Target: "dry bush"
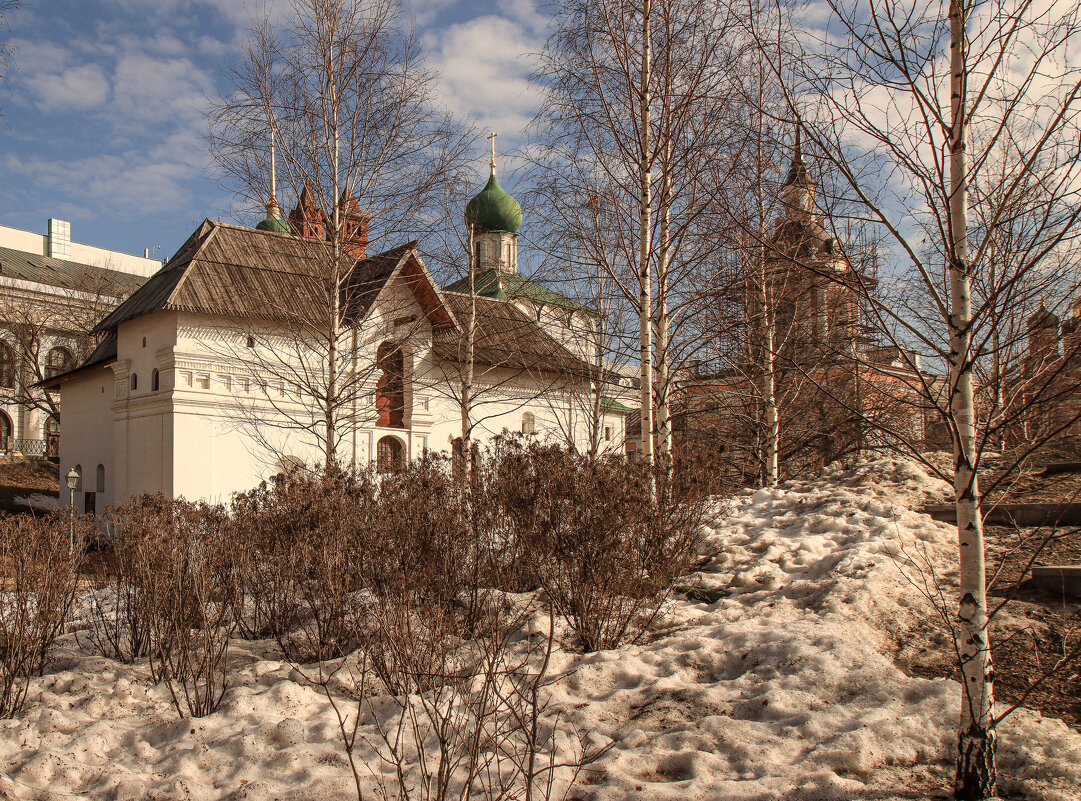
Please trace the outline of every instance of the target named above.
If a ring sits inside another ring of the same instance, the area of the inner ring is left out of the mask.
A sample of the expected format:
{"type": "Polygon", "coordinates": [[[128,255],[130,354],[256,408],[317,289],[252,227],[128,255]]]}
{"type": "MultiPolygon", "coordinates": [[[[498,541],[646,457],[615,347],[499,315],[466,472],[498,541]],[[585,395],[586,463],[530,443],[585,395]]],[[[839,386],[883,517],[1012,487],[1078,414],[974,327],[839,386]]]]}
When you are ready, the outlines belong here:
{"type": "Polygon", "coordinates": [[[141,572],[157,552],[155,544],[172,515],[172,503],[161,494],[138,496],[122,507],[110,508],[103,517],[107,535],[99,538],[100,556],[90,577],[92,590],[88,600],[92,620],[87,636],[92,647],[104,656],[127,663],[149,655],[151,643],[150,618],[144,591],[140,585],[141,572]]]}
{"type": "Polygon", "coordinates": [[[485,467],[485,500],[492,541],[502,542],[499,560],[510,589],[524,590],[534,584],[543,587],[559,613],[567,618],[585,650],[608,649],[639,638],[658,613],[672,579],[687,571],[697,551],[698,534],[712,484],[711,475],[700,463],[657,466],[653,472],[656,490],[651,502],[648,472],[631,468],[619,460],[599,460],[571,453],[557,447],[507,438],[498,442],[485,467]]]}
{"type": "Polygon", "coordinates": [[[227,576],[225,554],[230,551],[228,516],[224,507],[167,499],[159,494],[136,497],[127,505],[110,510],[110,525],[118,535],[112,547],[124,551],[113,560],[126,566],[121,596],[130,599],[130,605],[118,616],[99,615],[95,627],[100,641],[111,648],[109,636],[130,654],[135,650],[134,642],[149,636],[148,652],[152,680],[166,683],[178,715],[203,716],[216,710],[228,685],[227,661],[229,642],[235,628],[235,615],[227,576]]]}
{"type": "Polygon", "coordinates": [[[478,599],[477,543],[471,532],[465,503],[447,458],[427,454],[396,473],[381,478],[369,539],[370,556],[365,574],[367,587],[377,597],[409,597],[414,603],[446,611],[458,610],[464,613],[466,625],[477,610],[478,599]]]}
{"type": "Polygon", "coordinates": [[[12,717],[19,712],[25,702],[30,678],[44,670],[50,648],[71,617],[78,583],[78,572],[90,523],[81,519],[72,520],[66,511],[41,518],[18,515],[0,517],[0,662],[0,718],[12,717]]]}
{"type": "Polygon", "coordinates": [[[366,658],[352,667],[353,697],[358,698],[353,709],[333,692],[326,673],[320,682],[337,715],[343,744],[353,771],[358,798],[364,798],[362,772],[366,767],[378,781],[376,794],[386,801],[440,801],[469,798],[504,799],[552,799],[564,797],[581,770],[608,750],[586,747],[585,733],[574,731],[549,709],[550,659],[554,644],[554,617],[549,609],[547,635],[520,636],[538,610],[531,605],[516,609],[496,594],[485,595],[469,638],[460,637],[460,621],[447,611],[432,612],[414,598],[395,595],[374,609],[368,621],[366,658]],[[375,676],[383,679],[390,695],[368,692],[375,676]],[[374,724],[374,734],[365,734],[360,722],[374,724]],[[382,766],[393,766],[389,783],[382,766]],[[370,656],[378,652],[378,665],[370,656]]]}
{"type": "Polygon", "coordinates": [[[320,661],[345,655],[356,647],[354,619],[369,553],[376,488],[370,473],[337,471],[325,472],[294,471],[233,499],[230,529],[233,545],[229,559],[229,574],[233,583],[242,633],[249,637],[274,636],[289,659],[299,662],[320,661]]]}

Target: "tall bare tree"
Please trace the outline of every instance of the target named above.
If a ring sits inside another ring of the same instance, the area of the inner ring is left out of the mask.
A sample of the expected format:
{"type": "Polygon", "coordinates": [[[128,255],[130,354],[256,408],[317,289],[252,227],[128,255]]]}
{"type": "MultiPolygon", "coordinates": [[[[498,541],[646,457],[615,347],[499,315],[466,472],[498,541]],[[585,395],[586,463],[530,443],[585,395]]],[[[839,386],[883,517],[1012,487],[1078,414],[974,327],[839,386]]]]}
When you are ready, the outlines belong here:
{"type": "Polygon", "coordinates": [[[652,464],[655,444],[664,452],[671,448],[673,365],[691,357],[679,331],[702,295],[702,286],[689,287],[717,239],[705,236],[710,227],[706,221],[724,184],[705,180],[718,172],[702,168],[705,161],[722,159],[728,152],[725,107],[730,70],[728,34],[731,18],[727,8],[694,0],[567,0],[556,7],[554,30],[535,76],[546,97],[534,124],[538,137],[533,163],[542,169],[575,175],[582,190],[598,182],[606,188],[600,198],[611,206],[611,217],[622,217],[626,232],[608,239],[614,249],[600,260],[618,290],[637,313],[642,429],[638,450],[642,459],[652,464]]]}
{"type": "MultiPolygon", "coordinates": [[[[994,431],[977,412],[974,382],[976,368],[1011,302],[1049,280],[1067,251],[1076,252],[1081,206],[1081,163],[1076,159],[1081,68],[1071,57],[1081,39],[1081,17],[1074,3],[928,1],[912,3],[888,2],[847,6],[831,1],[827,40],[817,42],[794,67],[798,86],[822,98],[808,129],[815,145],[831,163],[852,200],[862,204],[868,220],[890,235],[895,257],[908,266],[899,291],[872,306],[878,328],[897,344],[909,377],[905,389],[940,421],[952,444],[954,489],[960,554],[960,588],[956,622],[962,693],[955,794],[959,799],[982,799],[994,796],[996,727],[1001,717],[995,714],[979,469],[983,450],[994,431]],[[1012,229],[1024,242],[1014,242],[1012,259],[993,264],[997,237],[1015,219],[1021,207],[1031,223],[1012,229]],[[969,225],[971,186],[979,186],[980,226],[969,225]],[[1009,171],[996,171],[995,156],[1006,142],[1012,155],[1009,171]],[[925,366],[946,368],[944,383],[919,370],[921,351],[925,366]]],[[[920,444],[913,432],[894,427],[882,433],[896,445],[919,455],[920,444]]],[[[1002,415],[992,415],[996,426],[1006,425],[1002,415]]]]}
{"type": "MultiPolygon", "coordinates": [[[[272,132],[276,136],[283,175],[294,196],[303,200],[309,217],[294,223],[312,228],[305,233],[325,286],[325,304],[287,331],[276,332],[275,345],[243,355],[262,371],[279,375],[288,388],[288,403],[275,403],[286,425],[309,431],[320,441],[327,467],[339,460],[338,444],[367,419],[373,359],[360,357],[372,345],[358,335],[355,299],[364,292],[364,277],[356,274],[361,239],[368,248],[393,236],[406,239],[445,224],[439,202],[446,182],[457,176],[472,134],[437,105],[434,72],[425,67],[418,42],[397,0],[294,0],[290,19],[279,27],[264,18],[253,23],[242,60],[228,71],[232,90],[215,104],[210,115],[210,148],[223,178],[254,204],[269,197],[266,144],[272,132]],[[297,409],[317,409],[315,421],[295,413],[297,409]],[[294,348],[284,345],[284,339],[296,339],[294,348]]],[[[269,217],[275,217],[276,199],[270,196],[269,217]]]]}

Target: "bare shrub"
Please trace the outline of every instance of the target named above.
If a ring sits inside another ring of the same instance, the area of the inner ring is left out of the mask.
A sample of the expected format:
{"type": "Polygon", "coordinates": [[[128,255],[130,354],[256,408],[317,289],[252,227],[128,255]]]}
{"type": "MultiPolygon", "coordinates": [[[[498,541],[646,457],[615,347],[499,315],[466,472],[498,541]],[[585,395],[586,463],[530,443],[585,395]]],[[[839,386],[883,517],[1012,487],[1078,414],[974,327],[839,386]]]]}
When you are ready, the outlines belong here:
{"type": "Polygon", "coordinates": [[[687,464],[661,465],[650,471],[632,469],[619,460],[600,460],[567,452],[561,448],[509,438],[499,441],[485,468],[486,506],[493,511],[488,521],[506,541],[502,555],[503,573],[512,583],[509,589],[524,589],[534,582],[545,590],[558,612],[568,619],[583,648],[590,651],[614,647],[641,637],[662,606],[671,580],[687,570],[696,554],[699,529],[711,483],[705,469],[687,464]],[[650,500],[650,478],[657,489],[650,500]]]}
{"type": "Polygon", "coordinates": [[[90,575],[92,592],[88,595],[91,624],[86,636],[92,647],[104,656],[124,662],[130,662],[149,655],[151,643],[151,623],[144,591],[140,585],[141,571],[157,551],[155,543],[171,518],[171,502],[160,494],[138,496],[122,507],[109,509],[103,517],[107,536],[98,539],[101,545],[101,556],[90,575]]]}
{"type": "Polygon", "coordinates": [[[366,568],[367,586],[378,597],[409,597],[414,603],[445,610],[464,611],[466,625],[475,614],[478,603],[477,543],[471,533],[465,504],[447,458],[428,454],[395,473],[382,477],[368,543],[371,555],[366,568]]]}
{"type": "Polygon", "coordinates": [[[365,764],[377,781],[376,794],[386,801],[441,801],[452,798],[549,799],[564,797],[581,770],[608,750],[586,747],[584,734],[570,728],[549,709],[547,687],[555,678],[549,672],[554,641],[554,616],[549,608],[547,635],[520,636],[539,611],[533,604],[517,609],[499,594],[485,594],[469,638],[458,637],[460,622],[446,609],[434,613],[408,596],[394,596],[375,608],[367,621],[367,649],[363,658],[349,667],[356,700],[352,708],[331,689],[330,674],[321,674],[320,682],[336,714],[360,799],[365,764]],[[391,695],[377,695],[369,692],[373,675],[383,679],[391,695]],[[389,783],[375,766],[393,766],[389,783]],[[374,735],[360,728],[363,720],[374,726],[374,735]],[[370,655],[379,651],[379,665],[370,655]]]}
{"type": "Polygon", "coordinates": [[[229,542],[226,510],[222,507],[167,499],[160,495],[135,497],[130,504],[112,510],[111,520],[123,533],[118,546],[123,547],[130,571],[134,616],[149,633],[150,672],[154,681],[165,682],[179,716],[204,716],[216,710],[228,685],[227,661],[229,641],[235,628],[235,616],[227,583],[223,579],[229,542]]]}
{"type": "Polygon", "coordinates": [[[376,489],[370,473],[335,470],[313,472],[293,471],[234,499],[230,524],[232,543],[228,559],[228,573],[233,583],[241,631],[248,637],[274,636],[289,659],[298,662],[322,661],[346,655],[356,647],[354,619],[363,575],[370,556],[371,521],[376,489]]]}
{"type": "Polygon", "coordinates": [[[78,571],[90,522],[79,519],[72,520],[68,512],[41,518],[22,516],[0,516],[0,670],[0,718],[12,717],[19,712],[25,702],[30,678],[44,671],[49,650],[70,619],[78,583],[78,571]]]}

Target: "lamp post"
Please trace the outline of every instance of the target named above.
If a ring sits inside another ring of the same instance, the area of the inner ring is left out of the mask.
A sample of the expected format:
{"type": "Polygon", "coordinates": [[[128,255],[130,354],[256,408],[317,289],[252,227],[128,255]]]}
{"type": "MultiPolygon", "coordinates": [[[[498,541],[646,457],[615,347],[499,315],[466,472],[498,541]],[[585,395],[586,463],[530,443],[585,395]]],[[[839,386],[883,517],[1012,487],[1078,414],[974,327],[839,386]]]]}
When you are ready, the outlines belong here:
{"type": "Polygon", "coordinates": [[[79,472],[72,468],[66,477],[66,483],[69,490],[69,502],[70,506],[69,525],[69,557],[73,552],[73,537],[74,515],[74,492],[78,484],[80,476],[79,472]]]}

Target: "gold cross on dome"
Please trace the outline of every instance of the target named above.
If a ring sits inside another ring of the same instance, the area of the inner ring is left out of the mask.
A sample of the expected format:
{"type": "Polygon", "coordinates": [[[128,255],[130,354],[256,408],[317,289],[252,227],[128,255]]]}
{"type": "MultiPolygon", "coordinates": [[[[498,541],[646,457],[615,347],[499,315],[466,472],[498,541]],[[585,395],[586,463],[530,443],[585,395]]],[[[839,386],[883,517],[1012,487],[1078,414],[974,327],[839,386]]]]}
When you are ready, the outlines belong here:
{"type": "Polygon", "coordinates": [[[490,141],[491,149],[491,156],[490,167],[494,175],[496,165],[495,164],[495,140],[498,135],[499,134],[493,131],[486,137],[490,141]]]}

